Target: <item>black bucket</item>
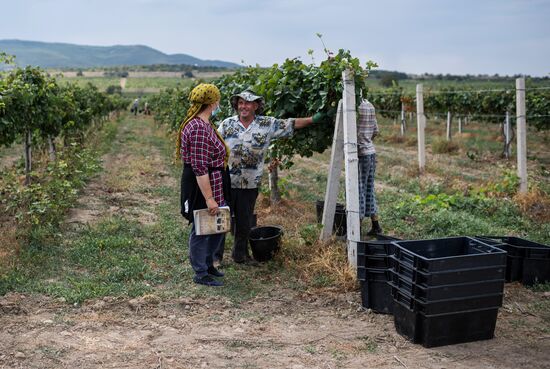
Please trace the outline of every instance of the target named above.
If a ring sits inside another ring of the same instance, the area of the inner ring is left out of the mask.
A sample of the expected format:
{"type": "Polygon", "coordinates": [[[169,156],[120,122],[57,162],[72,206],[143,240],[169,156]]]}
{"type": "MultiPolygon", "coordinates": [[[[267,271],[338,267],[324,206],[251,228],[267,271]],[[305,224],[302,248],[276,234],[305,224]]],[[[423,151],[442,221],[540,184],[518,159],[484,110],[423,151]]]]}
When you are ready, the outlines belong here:
{"type": "MultiPolygon", "coordinates": [[[[340,237],[346,236],[347,228],[347,217],[345,207],[343,204],[338,203],[336,204],[335,213],[333,227],[333,233],[340,237]]],[[[324,201],[320,200],[316,200],[316,208],[317,222],[321,224],[324,208],[324,201]]]]}
{"type": "Polygon", "coordinates": [[[280,247],[280,242],[283,231],[281,227],[275,226],[261,226],[252,228],[249,235],[249,239],[254,259],[260,262],[265,262],[271,260],[280,247]]]}

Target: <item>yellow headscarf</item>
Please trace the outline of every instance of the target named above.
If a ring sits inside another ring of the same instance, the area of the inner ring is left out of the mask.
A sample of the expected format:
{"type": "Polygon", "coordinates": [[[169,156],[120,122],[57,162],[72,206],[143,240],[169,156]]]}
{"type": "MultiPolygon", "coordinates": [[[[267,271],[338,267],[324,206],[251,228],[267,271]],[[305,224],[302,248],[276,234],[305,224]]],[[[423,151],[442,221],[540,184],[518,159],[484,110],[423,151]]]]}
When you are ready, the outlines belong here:
{"type": "MultiPolygon", "coordinates": [[[[201,110],[203,106],[214,103],[220,99],[221,95],[219,90],[215,85],[211,84],[201,83],[194,88],[190,93],[189,98],[191,105],[187,112],[185,119],[180,126],[178,131],[177,138],[176,155],[180,156],[181,138],[182,131],[188,122],[192,120],[201,110]]],[[[211,122],[211,125],[219,139],[224,144],[226,151],[226,156],[223,164],[226,166],[229,158],[229,148],[215,127],[211,122]]]]}

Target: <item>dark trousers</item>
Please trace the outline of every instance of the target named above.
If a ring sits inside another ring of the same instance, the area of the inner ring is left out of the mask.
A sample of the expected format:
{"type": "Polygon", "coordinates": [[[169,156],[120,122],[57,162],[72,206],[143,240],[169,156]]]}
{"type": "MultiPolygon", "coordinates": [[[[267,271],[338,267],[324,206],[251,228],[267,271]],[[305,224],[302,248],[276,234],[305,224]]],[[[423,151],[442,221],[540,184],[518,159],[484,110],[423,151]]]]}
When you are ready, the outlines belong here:
{"type": "Polygon", "coordinates": [[[208,274],[208,269],[213,266],[213,256],[215,251],[220,248],[220,245],[225,241],[225,234],[218,234],[198,236],[195,232],[195,226],[193,224],[189,239],[189,257],[191,265],[197,277],[202,278],[208,274]]]}
{"type": "Polygon", "coordinates": [[[232,257],[234,261],[241,262],[250,256],[248,249],[248,242],[250,230],[253,225],[253,219],[255,203],[258,196],[258,189],[239,189],[231,188],[231,207],[234,214],[235,224],[234,243],[232,251],[232,257]]]}

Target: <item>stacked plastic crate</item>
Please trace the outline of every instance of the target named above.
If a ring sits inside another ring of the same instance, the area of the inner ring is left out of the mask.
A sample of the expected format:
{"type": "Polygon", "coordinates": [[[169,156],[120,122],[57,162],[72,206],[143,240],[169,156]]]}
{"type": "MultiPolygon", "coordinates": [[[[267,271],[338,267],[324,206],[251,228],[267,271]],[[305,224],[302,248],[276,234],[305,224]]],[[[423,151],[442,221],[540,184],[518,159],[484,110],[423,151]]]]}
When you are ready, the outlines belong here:
{"type": "Polygon", "coordinates": [[[411,241],[394,241],[393,266],[390,285],[394,302],[393,313],[396,330],[409,339],[426,347],[432,347],[493,338],[499,308],[502,304],[506,262],[506,252],[471,237],[456,237],[440,239],[411,241]]]}
{"type": "Polygon", "coordinates": [[[518,281],[525,285],[532,285],[536,283],[541,283],[550,282],[550,247],[546,245],[517,237],[487,236],[476,236],[476,238],[493,246],[501,249],[507,252],[506,282],[511,282],[518,281]]]}
{"type": "Polygon", "coordinates": [[[376,240],[370,240],[357,243],[357,275],[361,285],[361,294],[362,306],[379,313],[391,314],[393,309],[393,300],[389,283],[392,277],[392,256],[394,252],[395,245],[391,243],[399,239],[388,236],[378,235],[376,240]]]}

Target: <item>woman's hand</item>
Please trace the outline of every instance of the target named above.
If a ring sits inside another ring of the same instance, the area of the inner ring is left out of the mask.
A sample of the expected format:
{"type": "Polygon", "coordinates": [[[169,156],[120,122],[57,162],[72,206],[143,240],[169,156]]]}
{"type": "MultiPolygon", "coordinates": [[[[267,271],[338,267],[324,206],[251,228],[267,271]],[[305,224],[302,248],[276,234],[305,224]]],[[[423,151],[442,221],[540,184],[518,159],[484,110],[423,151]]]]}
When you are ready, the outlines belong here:
{"type": "Polygon", "coordinates": [[[216,201],[215,201],[213,197],[211,197],[206,200],[206,204],[208,208],[209,212],[209,214],[213,216],[218,213],[218,205],[216,201]]]}

